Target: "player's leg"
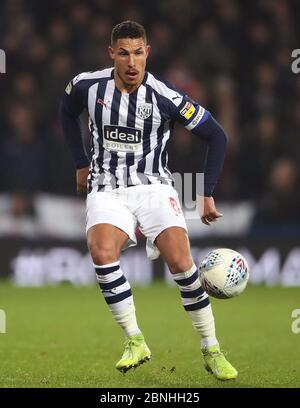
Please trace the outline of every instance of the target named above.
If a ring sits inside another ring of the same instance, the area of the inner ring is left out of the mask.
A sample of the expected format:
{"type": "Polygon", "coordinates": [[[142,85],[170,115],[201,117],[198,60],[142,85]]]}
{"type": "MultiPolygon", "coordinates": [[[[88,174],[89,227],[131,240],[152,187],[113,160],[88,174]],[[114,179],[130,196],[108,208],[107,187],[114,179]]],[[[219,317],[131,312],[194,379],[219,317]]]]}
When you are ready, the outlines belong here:
{"type": "Polygon", "coordinates": [[[154,258],[159,250],[168,265],[174,279],[179,287],[184,307],[191,318],[194,326],[201,338],[201,347],[203,351],[206,366],[217,378],[224,379],[234,378],[238,373],[227,361],[220,351],[217,339],[216,340],[214,319],[208,296],[201,286],[197,270],[191,255],[186,223],[180,205],[177,192],[171,186],[161,185],[153,185],[143,189],[141,202],[136,200],[138,204],[135,213],[140,225],[141,230],[150,242],[148,256],[154,258]]]}
{"type": "Polygon", "coordinates": [[[139,328],[137,324],[134,303],[130,285],[123,273],[119,263],[120,253],[122,249],[136,244],[135,227],[136,229],[136,218],[131,212],[126,204],[126,194],[118,191],[119,192],[93,192],[87,195],[86,227],[88,246],[92,257],[95,268],[98,283],[110,310],[114,318],[123,330],[126,337],[125,346],[125,351],[121,360],[117,363],[116,368],[124,372],[133,367],[150,358],[151,354],[146,344],[139,328]]]}
{"type": "Polygon", "coordinates": [[[190,250],[189,240],[185,229],[180,227],[169,227],[162,231],[157,237],[154,242],[168,266],[174,280],[177,284],[180,290],[183,306],[191,318],[194,327],[199,334],[201,339],[201,347],[205,363],[206,369],[211,372],[219,379],[225,380],[229,379],[236,378],[237,372],[233,366],[226,360],[223,354],[220,350],[218,342],[216,338],[214,317],[208,296],[201,286],[197,268],[194,264],[190,250]]]}
{"type": "Polygon", "coordinates": [[[87,232],[87,241],[89,250],[94,264],[97,281],[107,304],[114,318],[123,330],[126,336],[136,335],[141,333],[137,324],[133,299],[130,285],[123,273],[119,261],[121,250],[128,239],[128,235],[120,229],[107,223],[93,225],[87,232]]]}
{"type": "Polygon", "coordinates": [[[102,224],[96,224],[87,231],[87,239],[88,245],[95,268],[97,280],[109,308],[115,320],[123,330],[126,337],[125,346],[125,350],[121,359],[115,367],[121,371],[124,372],[150,359],[151,354],[137,323],[133,298],[130,285],[123,273],[119,262],[120,254],[122,249],[129,237],[124,231],[110,224],[104,223],[102,224]]]}
{"type": "Polygon", "coordinates": [[[218,344],[215,333],[215,327],[214,320],[208,296],[202,287],[198,276],[198,272],[191,255],[189,241],[187,233],[183,228],[177,227],[169,227],[160,233],[156,238],[155,243],[168,266],[174,280],[179,287],[184,308],[189,314],[195,328],[199,333],[201,337],[201,343],[202,347],[212,346],[218,344]]]}

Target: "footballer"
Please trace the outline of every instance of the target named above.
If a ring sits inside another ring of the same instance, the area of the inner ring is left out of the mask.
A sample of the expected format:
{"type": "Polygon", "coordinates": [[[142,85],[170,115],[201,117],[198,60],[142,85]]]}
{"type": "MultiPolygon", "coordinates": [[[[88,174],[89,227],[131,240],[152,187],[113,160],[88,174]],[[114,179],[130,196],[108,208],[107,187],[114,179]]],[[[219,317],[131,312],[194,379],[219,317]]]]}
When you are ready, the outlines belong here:
{"type": "Polygon", "coordinates": [[[124,21],[113,28],[108,51],[114,67],[79,74],[66,87],[61,106],[61,119],[64,133],[76,164],[77,192],[87,192],[86,209],[86,226],[87,242],[100,288],[113,317],[126,336],[124,353],[116,365],[117,370],[125,372],[151,359],[151,352],[138,325],[131,288],[121,269],[119,260],[121,251],[137,243],[135,232],[137,225],[147,239],[147,255],[153,260],[161,254],[179,288],[183,305],[200,337],[200,346],[206,370],[222,381],[237,378],[237,371],[227,360],[221,350],[216,336],[214,318],[208,296],[201,286],[197,270],[191,254],[186,224],[167,162],[166,144],[171,136],[174,122],[179,122],[197,137],[207,141],[208,151],[204,173],[204,200],[202,222],[208,225],[222,216],[216,209],[212,194],[222,169],[227,141],[227,137],[222,128],[207,110],[175,87],[146,70],[146,64],[150,49],[144,27],[134,21],[124,21]],[[91,138],[91,163],[86,156],[81,135],[79,116],[86,109],[88,113],[91,138]]]}

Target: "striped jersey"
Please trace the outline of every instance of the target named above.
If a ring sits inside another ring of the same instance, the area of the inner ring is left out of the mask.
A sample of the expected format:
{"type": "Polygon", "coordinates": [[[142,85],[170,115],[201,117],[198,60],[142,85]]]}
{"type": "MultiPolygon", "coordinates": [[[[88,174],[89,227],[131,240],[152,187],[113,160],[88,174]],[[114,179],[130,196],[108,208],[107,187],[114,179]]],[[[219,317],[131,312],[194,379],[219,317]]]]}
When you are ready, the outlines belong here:
{"type": "Polygon", "coordinates": [[[108,191],[115,188],[154,183],[173,184],[173,180],[167,164],[168,158],[166,147],[167,142],[171,136],[175,121],[179,122],[189,130],[196,134],[201,126],[209,116],[209,112],[182,92],[150,73],[146,72],[142,83],[136,91],[129,94],[125,92],[121,93],[115,85],[114,76],[114,67],[98,71],[82,73],[77,76],[67,85],[63,99],[63,105],[70,115],[77,119],[85,108],[89,117],[89,128],[91,136],[91,156],[90,171],[88,179],[88,191],[108,191]]]}

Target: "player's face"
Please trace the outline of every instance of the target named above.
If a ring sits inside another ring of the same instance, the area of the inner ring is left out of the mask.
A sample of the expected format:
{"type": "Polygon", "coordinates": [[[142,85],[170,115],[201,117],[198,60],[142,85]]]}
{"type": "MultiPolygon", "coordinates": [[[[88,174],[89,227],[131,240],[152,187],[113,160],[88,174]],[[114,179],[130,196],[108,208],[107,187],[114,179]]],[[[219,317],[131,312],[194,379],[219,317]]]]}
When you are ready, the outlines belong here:
{"type": "Polygon", "coordinates": [[[110,56],[114,61],[115,70],[117,75],[116,79],[121,82],[123,86],[131,88],[139,85],[143,80],[146,66],[146,62],[150,49],[150,47],[145,44],[143,38],[138,38],[134,39],[128,38],[118,39],[109,49],[110,56]]]}

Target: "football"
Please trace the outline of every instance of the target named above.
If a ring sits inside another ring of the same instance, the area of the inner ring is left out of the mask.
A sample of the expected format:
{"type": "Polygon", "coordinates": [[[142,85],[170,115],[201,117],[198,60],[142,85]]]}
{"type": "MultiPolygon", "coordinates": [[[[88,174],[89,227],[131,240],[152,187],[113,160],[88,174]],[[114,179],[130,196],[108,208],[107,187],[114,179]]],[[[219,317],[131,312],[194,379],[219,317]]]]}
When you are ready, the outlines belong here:
{"type": "Polygon", "coordinates": [[[248,265],[244,257],[239,252],[226,248],[221,248],[210,251],[200,264],[199,273],[200,278],[203,289],[211,296],[221,299],[228,299],[237,296],[243,292],[247,285],[249,277],[249,270],[248,265]]]}

